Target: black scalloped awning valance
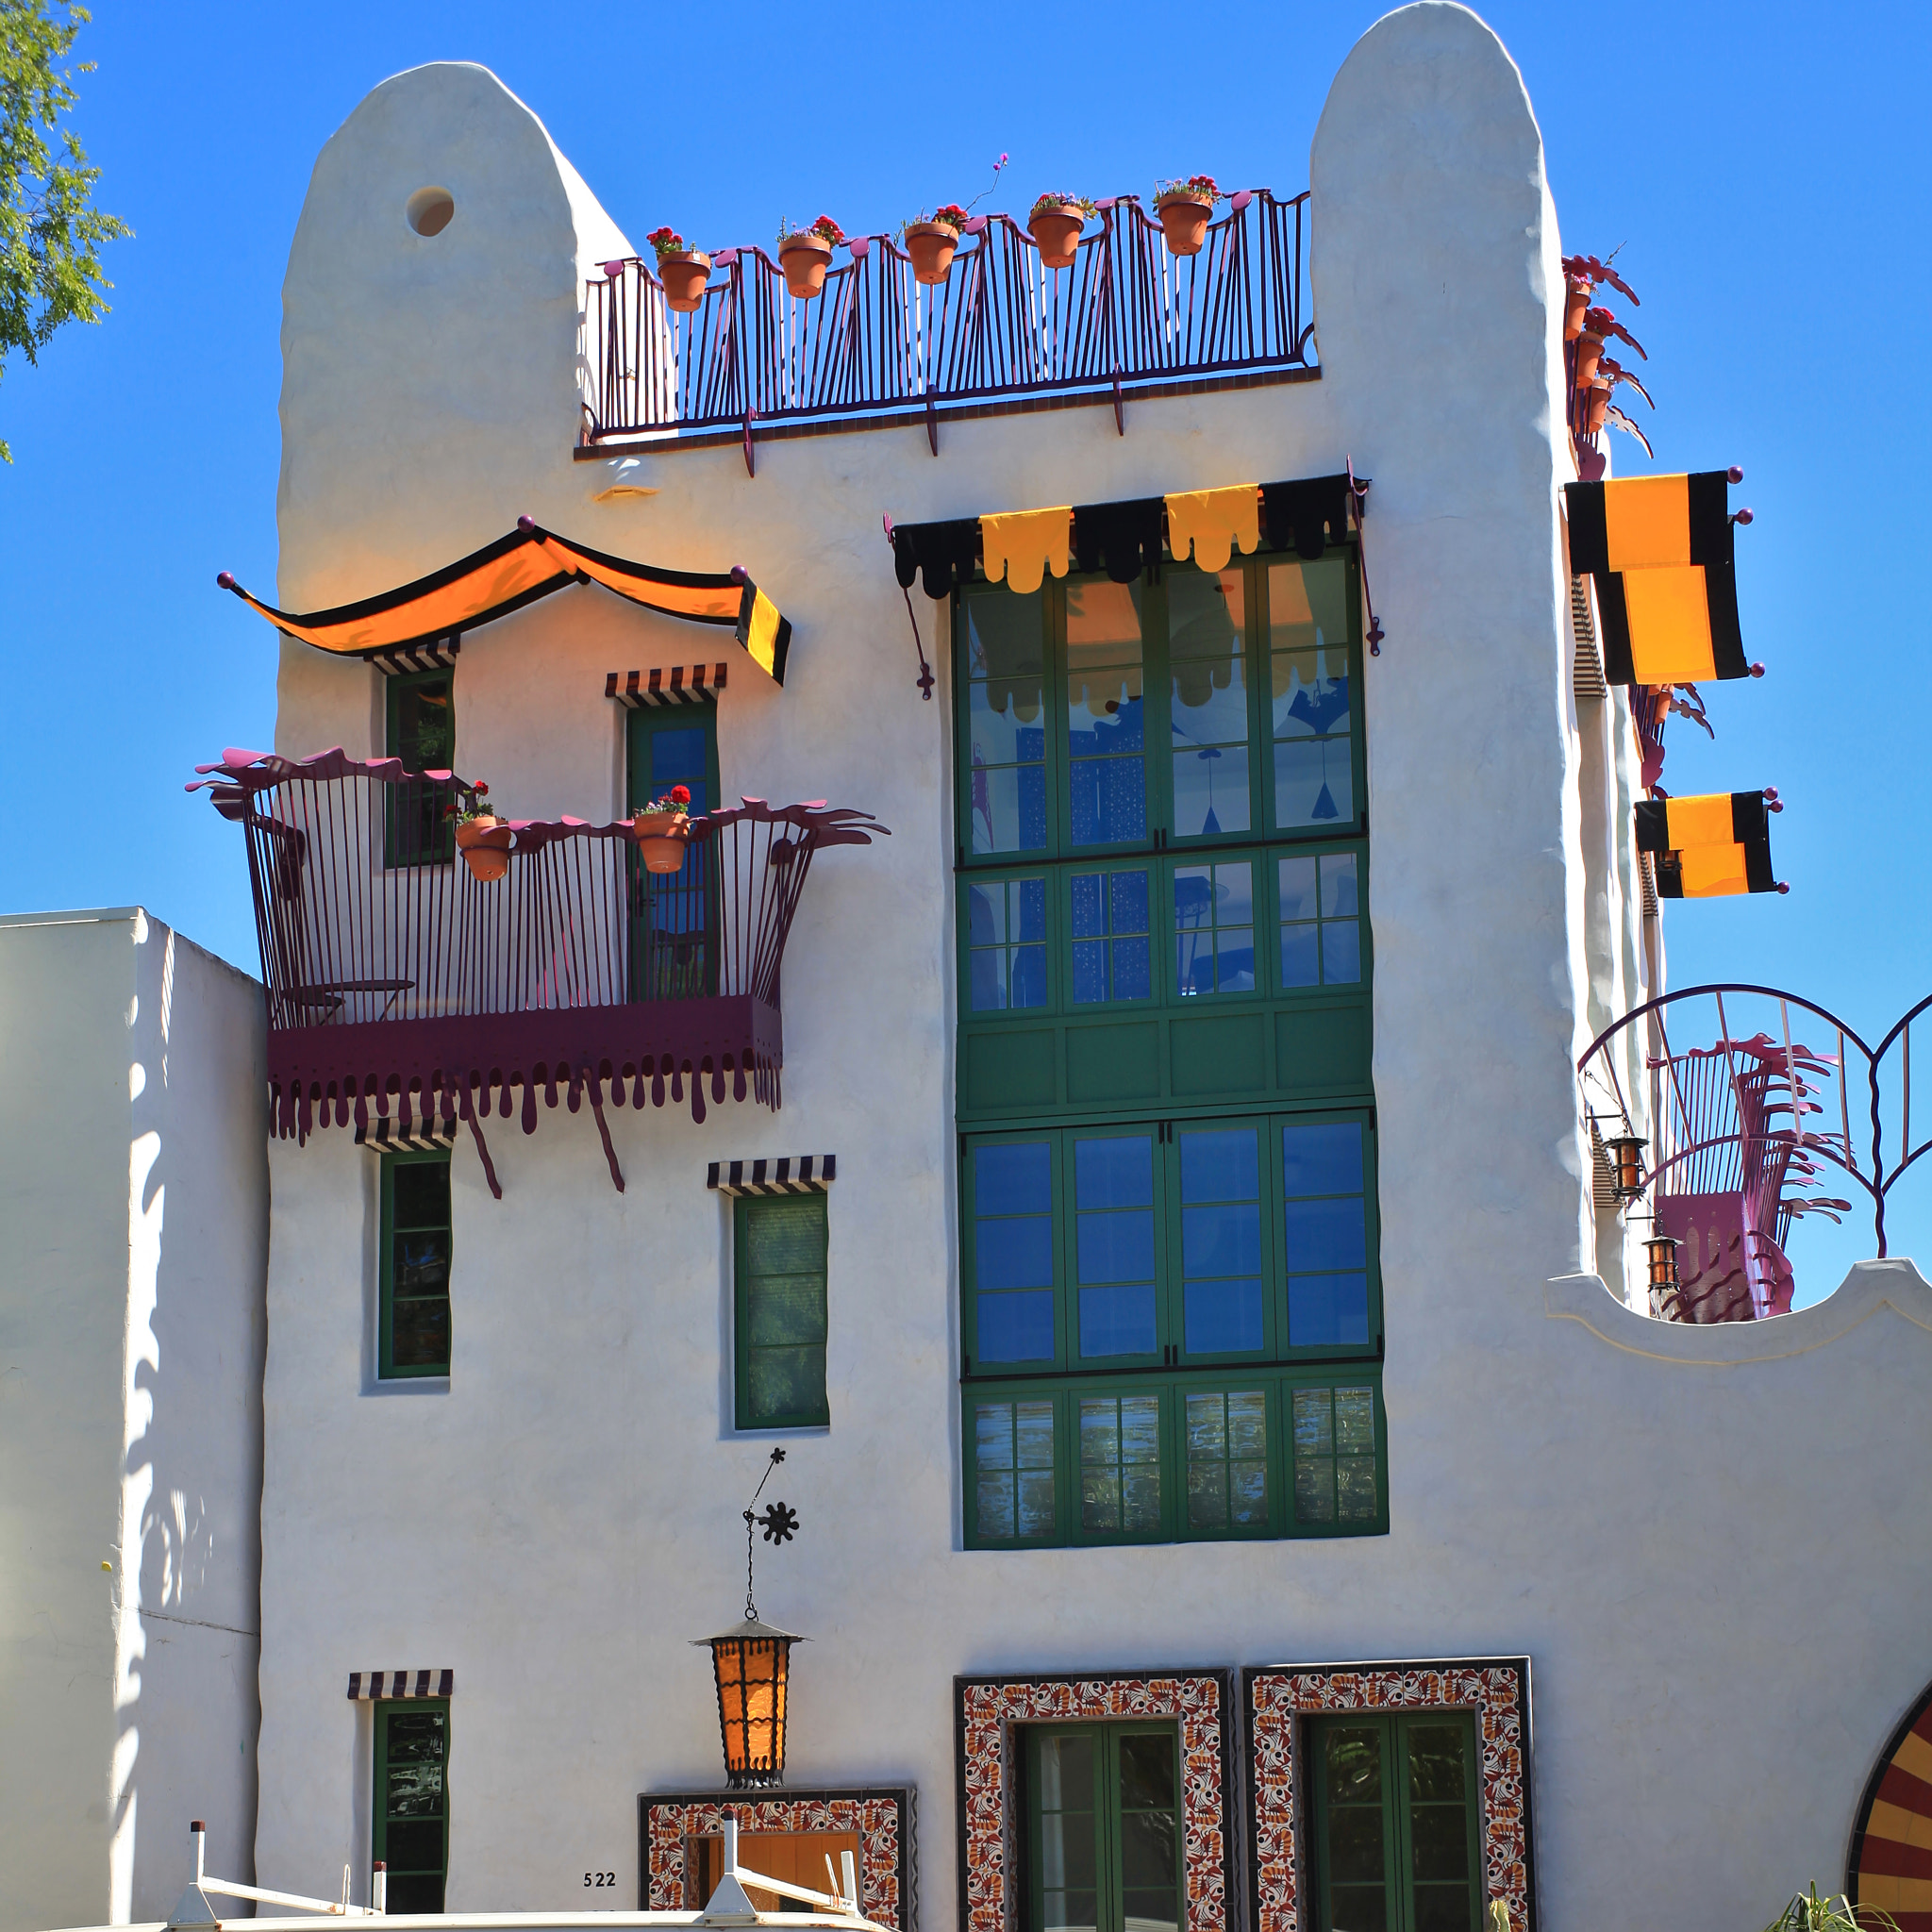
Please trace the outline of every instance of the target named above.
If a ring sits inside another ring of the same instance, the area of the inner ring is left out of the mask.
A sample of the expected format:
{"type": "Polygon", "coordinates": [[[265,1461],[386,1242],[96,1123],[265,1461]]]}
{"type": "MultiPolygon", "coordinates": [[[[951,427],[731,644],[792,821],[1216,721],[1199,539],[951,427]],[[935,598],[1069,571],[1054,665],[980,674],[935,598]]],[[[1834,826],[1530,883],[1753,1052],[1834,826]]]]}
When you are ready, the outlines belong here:
{"type": "MultiPolygon", "coordinates": [[[[1115,581],[1125,582],[1158,565],[1169,549],[1169,499],[1165,496],[1071,507],[1070,554],[1074,567],[1084,573],[1104,572],[1115,581]]],[[[1309,561],[1321,558],[1329,542],[1341,542],[1347,535],[1349,477],[1341,474],[1315,478],[1234,486],[1230,490],[1255,490],[1258,498],[1257,531],[1261,549],[1294,554],[1309,561]]],[[[897,582],[908,590],[918,580],[928,596],[936,600],[974,580],[980,572],[981,537],[977,517],[921,524],[900,524],[891,527],[897,582]]]]}

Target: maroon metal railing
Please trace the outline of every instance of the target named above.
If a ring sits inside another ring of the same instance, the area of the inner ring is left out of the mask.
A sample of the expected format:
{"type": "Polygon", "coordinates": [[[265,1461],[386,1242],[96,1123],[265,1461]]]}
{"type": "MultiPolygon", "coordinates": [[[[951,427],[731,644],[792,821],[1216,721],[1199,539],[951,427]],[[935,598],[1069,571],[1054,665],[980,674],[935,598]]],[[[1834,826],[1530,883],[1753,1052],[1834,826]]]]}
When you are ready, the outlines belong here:
{"type": "Polygon", "coordinates": [[[630,824],[516,823],[505,876],[480,882],[434,832],[462,782],[448,774],[409,774],[396,759],[361,764],[336,751],[301,762],[235,751],[207,771],[217,808],[244,828],[266,992],[271,1075],[280,1132],[306,1137],[312,1124],[441,1110],[447,1119],[512,1110],[511,1087],[521,1087],[525,1131],[535,1126],[535,1089],[567,1087],[574,1109],[587,1082],[599,1115],[606,1082],[617,1104],[680,1099],[689,1079],[694,1114],[703,1119],[703,1088],[779,1105],[779,981],[785,946],[814,855],[826,845],[867,843],[883,829],[862,812],[750,800],[692,822],[683,869],[668,875],[645,871],[630,824]]]}
{"type": "Polygon", "coordinates": [[[858,238],[813,300],[791,298],[776,262],[760,247],[722,250],[697,310],[674,314],[652,270],[636,258],[613,263],[586,289],[586,441],[667,431],[696,431],[785,420],[858,420],[923,406],[932,418],[963,406],[1088,390],[1124,393],[1151,383],[1312,365],[1313,321],[1303,313],[1307,194],[1283,201],[1262,189],[1235,193],[1197,256],[1178,259],[1166,249],[1160,226],[1131,196],[1100,203],[1099,229],[1080,242],[1072,268],[1048,271],[1025,228],[1005,214],[973,219],[946,280],[934,288],[917,285],[908,255],[889,237],[858,238]]]}

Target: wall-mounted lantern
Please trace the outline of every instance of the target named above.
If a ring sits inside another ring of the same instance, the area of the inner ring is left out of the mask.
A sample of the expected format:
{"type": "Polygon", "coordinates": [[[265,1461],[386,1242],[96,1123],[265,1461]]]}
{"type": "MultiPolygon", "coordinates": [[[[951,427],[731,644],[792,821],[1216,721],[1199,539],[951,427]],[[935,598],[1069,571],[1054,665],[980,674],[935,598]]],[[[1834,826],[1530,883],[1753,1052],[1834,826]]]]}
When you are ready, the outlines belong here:
{"type": "Polygon", "coordinates": [[[1649,1284],[1654,1301],[1676,1291],[1680,1286],[1677,1262],[1678,1241],[1673,1238],[1657,1234],[1645,1241],[1648,1259],[1649,1284]]]}
{"type": "Polygon", "coordinates": [[[1645,1185],[1641,1158],[1647,1144],[1643,1137],[1625,1133],[1609,1139],[1603,1143],[1612,1173],[1612,1190],[1619,1204],[1625,1204],[1640,1197],[1645,1185]]]}
{"type": "MultiPolygon", "coordinates": [[[[728,1630],[694,1642],[711,1651],[723,1748],[729,1788],[736,1790],[781,1784],[786,1753],[789,1691],[789,1653],[793,1644],[807,1640],[759,1621],[753,1596],[754,1526],[762,1523],[765,1541],[777,1546],[795,1535],[799,1518],[781,1499],[756,1515],[749,1506],[743,1512],[747,1541],[747,1590],[744,1620],[728,1630]]],[[[753,1504],[787,1452],[774,1447],[753,1504]]]]}

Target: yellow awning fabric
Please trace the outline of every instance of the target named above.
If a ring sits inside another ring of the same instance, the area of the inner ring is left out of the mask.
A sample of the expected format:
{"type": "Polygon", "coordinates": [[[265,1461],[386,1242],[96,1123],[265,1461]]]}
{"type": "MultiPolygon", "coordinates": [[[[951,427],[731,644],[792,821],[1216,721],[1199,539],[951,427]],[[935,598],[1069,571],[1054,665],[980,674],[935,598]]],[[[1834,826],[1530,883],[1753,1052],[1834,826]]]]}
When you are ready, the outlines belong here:
{"type": "Polygon", "coordinates": [[[1208,490],[1169,493],[1166,497],[1169,550],[1176,561],[1186,561],[1191,544],[1195,563],[1204,570],[1218,571],[1225,567],[1236,545],[1243,555],[1255,553],[1260,542],[1260,485],[1249,483],[1208,490]]]}
{"type": "Polygon", "coordinates": [[[1735,585],[1733,527],[1728,514],[1724,471],[1566,485],[1572,572],[1592,575],[1596,588],[1607,679],[1613,683],[1668,684],[1745,676],[1749,672],[1740,631],[1735,585]]]}
{"type": "Polygon", "coordinates": [[[1010,589],[1024,593],[1039,590],[1047,572],[1063,578],[1069,571],[1073,508],[1071,505],[1035,510],[982,516],[978,519],[985,577],[990,582],[1007,581],[1010,589]]]}
{"type": "Polygon", "coordinates": [[[1655,856],[1659,896],[1690,898],[1777,891],[1769,850],[1767,797],[1763,791],[1647,800],[1635,806],[1638,848],[1655,856]]]}
{"type": "Polygon", "coordinates": [[[642,607],[698,623],[731,626],[755,661],[782,686],[791,626],[742,572],[693,573],[668,571],[608,555],[555,536],[525,517],[509,535],[415,582],[336,608],[298,615],[269,607],[223,573],[217,580],[286,634],[331,654],[365,658],[457,635],[481,626],[570,584],[593,581],[642,607]]]}

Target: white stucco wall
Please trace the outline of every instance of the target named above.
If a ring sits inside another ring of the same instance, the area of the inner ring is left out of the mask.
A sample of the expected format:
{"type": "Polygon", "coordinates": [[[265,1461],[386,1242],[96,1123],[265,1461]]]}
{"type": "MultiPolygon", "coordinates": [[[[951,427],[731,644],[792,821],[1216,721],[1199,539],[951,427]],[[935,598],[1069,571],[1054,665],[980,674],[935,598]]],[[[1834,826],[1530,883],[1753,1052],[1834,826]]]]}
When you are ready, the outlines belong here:
{"type": "MultiPolygon", "coordinates": [[[[1666,1360],[1635,1353],[1549,1305],[1544,1284],[1599,1263],[1574,1080],[1593,972],[1631,992],[1628,860],[1608,824],[1628,808],[1627,756],[1600,742],[1591,774],[1567,686],[1557,232],[1531,106],[1501,44],[1463,8],[1427,3],[1381,21],[1339,73],[1311,153],[1320,381],[1129,406],[1124,439],[1104,407],[942,426],[937,462],[918,428],[762,444],[755,482],[734,448],[575,464],[575,280],[599,222],[523,109],[475,68],[424,68],[377,89],[324,152],[297,234],[287,290],[282,597],[296,608],[378,591],[503,532],[520,511],[606,549],[693,569],[744,561],[796,624],[789,689],[777,693],[729,643],[575,589],[463,641],[457,762],[524,813],[606,815],[619,804],[621,725],[602,695],[605,672],[730,658],[718,731],[725,789],[864,806],[895,836],[819,861],[786,958],[785,1108],[610,1114],[627,1191],[610,1189],[589,1112],[490,1130],[505,1198],[491,1201],[467,1141],[455,1154],[455,1354],[449,1386],[374,1391],[365,1374],[374,1263],[370,1161],[340,1128],[273,1147],[258,1858],[270,1884],[328,1890],[345,1858],[366,1868],[368,1718],[342,1696],[352,1669],[454,1668],[451,1905],[508,1909],[580,1902],[585,1869],[616,1869],[621,1901],[637,1897],[636,1793],[718,1782],[714,1705],[698,1638],[737,1614],[739,1520],[768,1444],[728,1431],[725,1214],[702,1185],[711,1158],[833,1152],[829,1432],[797,1438],[776,1488],[805,1517],[799,1541],[761,1564],[759,1608],[815,1641],[796,1657],[791,1783],[917,1783],[922,1926],[955,1925],[954,1673],[1528,1653],[1536,1674],[1536,1857],[1545,1924],[1592,1925],[1627,1912],[1634,1873],[1686,1923],[1755,1929],[1796,1884],[1834,1881],[1873,1755],[1932,1670],[1922,1608],[1932,1568],[1922,1390],[1932,1338],[1893,1305],[1777,1360],[1666,1360]],[[1379,1540],[996,1554],[960,1550],[946,705],[925,705],[879,524],[1334,472],[1346,453],[1374,480],[1368,561],[1388,641],[1366,673],[1391,1534],[1379,1540]],[[427,242],[401,225],[402,204],[425,180],[454,187],[458,221],[427,242]],[[596,503],[619,474],[661,494],[596,503]],[[1837,1552],[1880,1581],[1853,1600],[1837,1552]]],[[[375,674],[284,645],[278,749],[375,748],[375,674]]]]}
{"type": "Polygon", "coordinates": [[[0,919],[0,1926],[11,1928],[163,1918],[184,1883],[192,1816],[210,1821],[209,1869],[246,1875],[252,1856],[258,1632],[260,1407],[266,1258],[265,1067],[259,987],[138,908],[0,919]]]}

